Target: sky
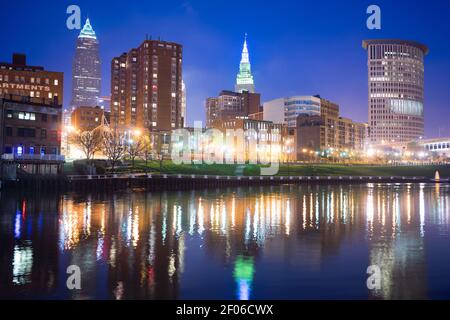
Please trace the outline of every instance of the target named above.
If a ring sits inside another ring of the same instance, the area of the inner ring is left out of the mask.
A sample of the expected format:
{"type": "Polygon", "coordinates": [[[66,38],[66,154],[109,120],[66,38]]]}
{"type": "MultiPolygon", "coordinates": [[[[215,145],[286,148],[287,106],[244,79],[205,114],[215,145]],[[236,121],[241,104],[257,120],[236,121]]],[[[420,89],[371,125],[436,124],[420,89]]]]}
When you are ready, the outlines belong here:
{"type": "Polygon", "coordinates": [[[187,120],[189,125],[198,120],[205,121],[204,101],[207,97],[216,96],[222,90],[233,90],[240,59],[244,35],[248,32],[248,45],[256,89],[261,95],[262,102],[289,95],[313,95],[317,94],[340,105],[341,115],[362,122],[367,122],[368,105],[367,98],[367,55],[361,44],[363,39],[398,38],[422,42],[431,49],[425,60],[425,117],[426,137],[450,136],[450,124],[448,115],[450,84],[450,19],[450,1],[446,0],[339,0],[318,0],[314,1],[298,0],[157,0],[97,1],[71,0],[23,0],[19,1],[1,0],[0,15],[2,26],[0,30],[0,61],[9,62],[13,52],[27,53],[28,64],[44,66],[47,70],[64,72],[64,105],[68,104],[71,98],[71,66],[79,30],[70,30],[66,27],[67,7],[73,4],[80,6],[83,23],[88,16],[99,40],[102,65],[102,95],[110,95],[110,63],[112,58],[140,45],[147,34],[154,38],[181,43],[183,47],[183,76],[187,89],[187,120]],[[381,30],[368,30],[366,8],[374,3],[381,8],[381,30]]]}

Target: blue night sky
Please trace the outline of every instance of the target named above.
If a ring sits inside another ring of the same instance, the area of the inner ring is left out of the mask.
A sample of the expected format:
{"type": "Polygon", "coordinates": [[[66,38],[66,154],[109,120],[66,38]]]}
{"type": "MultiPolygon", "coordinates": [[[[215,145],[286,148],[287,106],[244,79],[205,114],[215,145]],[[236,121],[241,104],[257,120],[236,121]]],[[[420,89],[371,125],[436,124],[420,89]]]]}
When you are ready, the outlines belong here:
{"type": "Polygon", "coordinates": [[[183,73],[187,88],[187,116],[189,126],[196,120],[204,120],[204,100],[224,89],[233,89],[239,62],[244,33],[248,33],[250,56],[257,91],[261,93],[264,101],[284,96],[320,94],[324,97],[340,104],[342,115],[360,121],[367,121],[367,77],[366,54],[361,45],[362,40],[368,38],[403,38],[421,42],[431,47],[425,63],[425,99],[426,137],[450,135],[450,125],[448,118],[450,59],[449,23],[450,0],[413,1],[409,0],[383,1],[347,0],[343,1],[225,0],[176,1],[172,0],[82,1],[77,0],[63,1],[2,0],[0,15],[2,23],[1,32],[0,61],[10,61],[12,52],[26,52],[29,65],[43,65],[46,69],[65,72],[65,106],[71,99],[71,65],[78,31],[66,29],[66,7],[72,4],[80,5],[83,19],[88,15],[99,39],[102,63],[102,95],[110,95],[110,62],[112,58],[140,44],[147,34],[165,40],[178,42],[184,45],[183,73]],[[372,4],[380,5],[382,12],[382,30],[373,31],[366,28],[366,8],[372,4]]]}

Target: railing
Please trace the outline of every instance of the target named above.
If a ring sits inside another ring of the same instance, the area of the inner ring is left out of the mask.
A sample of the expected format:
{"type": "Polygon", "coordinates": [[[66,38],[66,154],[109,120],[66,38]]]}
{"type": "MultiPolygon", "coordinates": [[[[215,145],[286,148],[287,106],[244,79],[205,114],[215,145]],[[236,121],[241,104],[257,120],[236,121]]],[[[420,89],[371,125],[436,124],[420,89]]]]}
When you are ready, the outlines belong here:
{"type": "Polygon", "coordinates": [[[10,161],[19,160],[26,160],[55,161],[59,161],[63,162],[66,158],[62,155],[46,154],[43,155],[39,154],[20,154],[22,155],[14,154],[3,154],[1,157],[2,160],[10,161]]]}
{"type": "Polygon", "coordinates": [[[90,175],[69,175],[66,177],[70,180],[78,180],[125,179],[142,178],[151,179],[155,178],[164,179],[186,179],[209,180],[234,180],[243,181],[247,180],[264,181],[283,181],[287,182],[304,181],[330,181],[355,182],[362,181],[366,182],[391,181],[394,183],[404,181],[429,181],[431,178],[412,176],[233,176],[213,175],[177,174],[165,174],[143,173],[128,173],[124,174],[112,174],[90,175]]]}

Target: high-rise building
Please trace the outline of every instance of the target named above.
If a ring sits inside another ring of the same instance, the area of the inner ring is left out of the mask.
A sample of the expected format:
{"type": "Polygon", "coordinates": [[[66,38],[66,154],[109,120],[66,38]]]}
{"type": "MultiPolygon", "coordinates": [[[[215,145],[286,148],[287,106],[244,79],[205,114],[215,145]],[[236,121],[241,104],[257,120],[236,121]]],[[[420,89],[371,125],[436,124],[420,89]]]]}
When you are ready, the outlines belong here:
{"type": "Polygon", "coordinates": [[[246,33],[243,47],[240,64],[239,69],[236,80],[235,91],[242,93],[243,91],[247,91],[251,93],[255,92],[254,80],[251,71],[251,67],[249,58],[249,54],[247,44],[247,35],[246,33]]]}
{"type": "Polygon", "coordinates": [[[0,62],[0,96],[12,94],[13,95],[25,97],[47,99],[52,102],[56,97],[58,105],[63,103],[63,73],[44,70],[44,68],[40,66],[31,66],[26,64],[26,55],[14,53],[12,59],[12,63],[0,62]]]}
{"type": "Polygon", "coordinates": [[[384,144],[402,142],[418,139],[424,135],[424,57],[428,54],[429,50],[425,45],[412,41],[385,39],[381,40],[363,40],[363,48],[367,50],[368,56],[368,76],[369,90],[368,102],[369,112],[368,116],[369,122],[369,136],[371,144],[384,144]]]}
{"type": "Polygon", "coordinates": [[[101,66],[99,54],[99,44],[95,33],[88,18],[77,39],[75,56],[73,61],[72,72],[72,96],[71,107],[75,108],[79,106],[96,106],[100,95],[101,83],[101,66]]]}
{"type": "Polygon", "coordinates": [[[295,96],[275,99],[264,103],[263,106],[263,119],[266,121],[272,121],[276,123],[286,123],[290,129],[296,127],[297,116],[305,114],[311,116],[316,115],[328,115],[334,117],[338,117],[339,111],[339,106],[336,104],[320,97],[318,94],[314,96],[295,96]]]}
{"type": "Polygon", "coordinates": [[[224,90],[220,92],[218,97],[208,98],[206,102],[206,123],[207,127],[212,127],[216,121],[222,122],[239,118],[245,118],[252,114],[256,113],[260,111],[260,93],[251,93],[247,91],[240,92],[242,93],[224,90]]]}
{"type": "Polygon", "coordinates": [[[154,131],[168,131],[183,127],[182,104],[182,45],[177,43],[155,40],[145,40],[139,47],[112,59],[111,72],[111,115],[110,124],[120,130],[126,130],[137,127],[154,131]]]}

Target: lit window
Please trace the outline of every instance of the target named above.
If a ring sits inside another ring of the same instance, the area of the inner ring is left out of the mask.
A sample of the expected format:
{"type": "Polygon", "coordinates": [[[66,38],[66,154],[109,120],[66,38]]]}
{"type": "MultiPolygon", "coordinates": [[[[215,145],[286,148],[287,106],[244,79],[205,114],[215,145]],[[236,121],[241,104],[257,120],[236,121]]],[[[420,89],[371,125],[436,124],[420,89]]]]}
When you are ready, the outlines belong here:
{"type": "Polygon", "coordinates": [[[29,120],[34,121],[35,119],[35,115],[34,113],[24,112],[19,112],[18,117],[18,119],[23,120],[29,120]]]}
{"type": "Polygon", "coordinates": [[[58,79],[55,79],[54,81],[54,85],[57,86],[58,84],[58,79]]]}
{"type": "Polygon", "coordinates": [[[172,92],[172,94],[171,94],[174,99],[176,97],[176,93],[172,92]]]}
{"type": "Polygon", "coordinates": [[[50,91],[48,94],[48,98],[52,99],[50,98],[52,98],[52,93],[50,91]]]}
{"type": "Polygon", "coordinates": [[[152,126],[155,126],[153,127],[157,126],[156,122],[152,122],[152,126]]]}
{"type": "Polygon", "coordinates": [[[153,78],[157,78],[157,73],[153,73],[153,78]]]}

